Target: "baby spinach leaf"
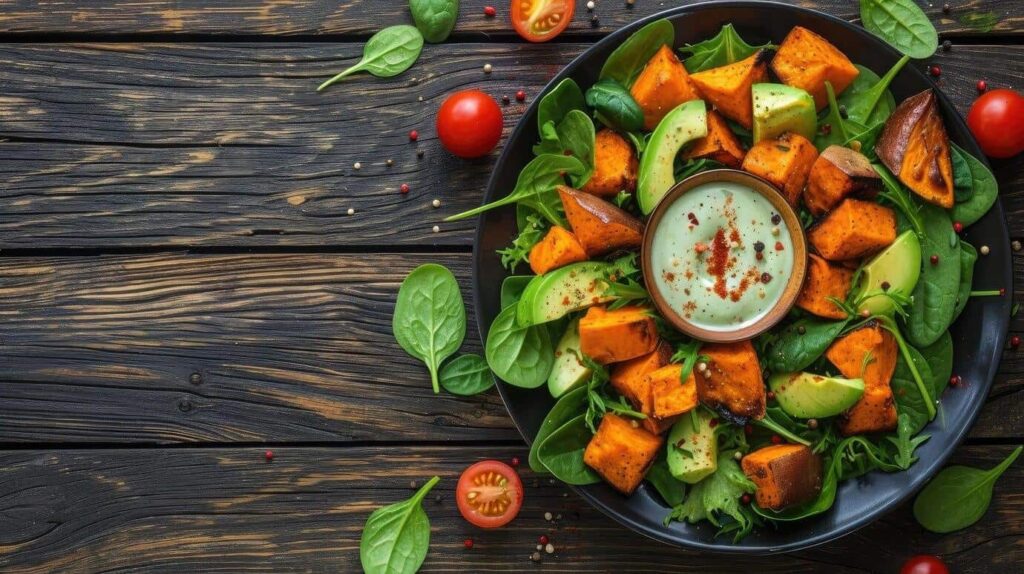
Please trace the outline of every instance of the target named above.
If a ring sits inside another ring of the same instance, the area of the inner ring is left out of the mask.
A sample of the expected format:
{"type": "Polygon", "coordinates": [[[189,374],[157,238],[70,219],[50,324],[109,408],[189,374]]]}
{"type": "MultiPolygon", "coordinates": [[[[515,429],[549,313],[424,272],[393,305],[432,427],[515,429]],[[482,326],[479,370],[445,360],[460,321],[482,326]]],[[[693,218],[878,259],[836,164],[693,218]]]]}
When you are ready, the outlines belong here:
{"type": "Polygon", "coordinates": [[[520,275],[516,276],[508,276],[503,281],[500,290],[500,304],[503,309],[518,302],[527,285],[534,277],[533,275],[520,275]]]}
{"type": "Polygon", "coordinates": [[[829,104],[827,114],[818,120],[818,128],[815,135],[814,143],[819,152],[832,145],[841,145],[854,135],[851,131],[847,130],[848,122],[842,118],[834,90],[830,82],[826,81],[825,85],[829,104]]]}
{"type": "Polygon", "coordinates": [[[610,79],[614,80],[628,89],[653,55],[664,45],[673,46],[675,37],[673,24],[666,19],[660,19],[646,25],[628,38],[617,48],[610,55],[603,65],[599,75],[599,80],[610,79]]]}
{"type": "Polygon", "coordinates": [[[494,380],[485,360],[477,354],[466,354],[458,357],[443,366],[440,373],[440,383],[443,388],[452,394],[464,396],[472,396],[486,391],[494,385],[494,380]]]}
{"type": "Polygon", "coordinates": [[[673,507],[682,503],[685,496],[686,484],[678,480],[671,474],[664,456],[663,456],[652,465],[645,476],[645,478],[655,489],[668,506],[673,507]]]}
{"type": "Polygon", "coordinates": [[[441,265],[425,264],[412,271],[400,286],[393,317],[393,333],[400,346],[409,354],[424,362],[430,373],[434,393],[439,393],[438,368],[442,362],[458,350],[466,334],[466,315],[462,297],[457,281],[449,270],[441,265]]]}
{"type": "Polygon", "coordinates": [[[599,81],[587,90],[585,97],[587,105],[594,109],[597,118],[607,126],[620,131],[629,132],[640,131],[643,126],[643,112],[628,90],[614,80],[608,79],[599,81]]]}
{"type": "Polygon", "coordinates": [[[516,306],[511,305],[502,310],[495,319],[488,333],[485,348],[485,355],[489,366],[499,378],[514,386],[526,388],[536,388],[545,383],[554,363],[554,352],[547,328],[544,324],[521,328],[516,321],[516,306]]]}
{"type": "Polygon", "coordinates": [[[537,454],[539,462],[554,476],[569,485],[581,485],[592,484],[600,481],[600,477],[583,460],[584,452],[592,436],[584,421],[585,415],[580,415],[571,419],[547,436],[538,448],[537,454]]]}
{"type": "Polygon", "coordinates": [[[805,317],[783,328],[771,345],[767,360],[768,369],[775,373],[783,373],[801,371],[810,365],[825,352],[828,347],[848,324],[848,320],[830,321],[812,317],[805,317]]]}
{"type": "Polygon", "coordinates": [[[939,400],[949,382],[953,367],[953,344],[952,337],[947,330],[934,344],[919,349],[928,364],[931,374],[930,386],[931,390],[931,396],[935,402],[939,400]]]}
{"type": "Polygon", "coordinates": [[[544,140],[544,125],[557,126],[571,110],[586,111],[586,105],[583,93],[578,85],[572,78],[565,78],[549,92],[543,96],[538,104],[538,110],[537,114],[538,128],[544,140]]]}
{"type": "Polygon", "coordinates": [[[974,265],[978,258],[978,254],[975,248],[967,242],[960,240],[960,272],[959,287],[957,291],[953,321],[958,318],[966,306],[969,300],[973,282],[974,265]]]}
{"type": "Polygon", "coordinates": [[[383,29],[372,36],[364,47],[363,58],[356,64],[321,84],[316,91],[320,91],[354,72],[365,71],[377,77],[392,77],[406,70],[413,65],[420,55],[424,40],[419,30],[409,25],[397,25],[383,29]]]}
{"type": "Polygon", "coordinates": [[[568,392],[559,399],[545,417],[531,445],[529,456],[529,466],[534,472],[543,473],[549,473],[547,467],[543,465],[539,457],[539,448],[546,438],[569,421],[581,415],[586,410],[588,390],[586,386],[579,386],[568,392]]]}
{"type": "Polygon", "coordinates": [[[946,533],[968,527],[978,521],[985,513],[989,507],[995,482],[1018,457],[1023,447],[1018,446],[1009,456],[993,469],[985,470],[963,466],[951,466],[944,469],[923,489],[914,502],[913,510],[915,518],[927,530],[938,533],[946,533]]]}
{"type": "Polygon", "coordinates": [[[949,217],[943,208],[927,203],[920,203],[919,211],[925,232],[921,241],[922,265],[920,278],[914,289],[906,323],[906,336],[915,346],[924,347],[935,342],[948,328],[954,319],[957,295],[960,284],[960,263],[961,251],[949,217]],[[938,258],[936,264],[931,262],[933,256],[938,258]]]}
{"type": "Polygon", "coordinates": [[[426,41],[432,43],[439,43],[444,41],[451,33],[455,25],[459,9],[459,0],[409,0],[410,10],[417,29],[421,32],[426,41]]]}
{"type": "Polygon", "coordinates": [[[935,53],[938,45],[938,33],[921,8],[911,0],[860,0],[860,14],[863,26],[870,32],[888,43],[894,48],[911,58],[920,59],[926,58],[935,53]]]}
{"type": "Polygon", "coordinates": [[[961,222],[965,226],[969,226],[977,221],[988,212],[998,197],[998,184],[996,178],[983,162],[973,156],[955,144],[951,143],[951,147],[960,153],[970,169],[973,185],[973,193],[969,199],[955,204],[951,213],[953,220],[961,222]]]}
{"type": "Polygon", "coordinates": [[[571,110],[559,124],[557,130],[558,140],[561,147],[558,153],[574,157],[580,161],[584,169],[578,173],[570,173],[569,175],[574,187],[581,188],[590,178],[594,170],[595,152],[595,129],[592,121],[588,115],[578,110],[571,110]]]}
{"type": "Polygon", "coordinates": [[[360,541],[360,561],[365,574],[412,574],[416,572],[425,559],[429,547],[430,535],[430,526],[428,518],[422,507],[422,501],[440,479],[435,475],[408,500],[380,508],[372,513],[365,524],[360,541]]]}
{"type": "Polygon", "coordinates": [[[755,517],[749,507],[741,505],[740,500],[744,493],[753,493],[757,487],[747,478],[734,458],[732,450],[719,453],[717,470],[692,487],[682,504],[676,506],[665,520],[666,526],[671,520],[686,521],[692,524],[706,519],[721,530],[728,525],[724,519],[728,518],[736,522],[735,535],[736,541],[749,532],[755,524],[755,517]]]}
{"type": "Polygon", "coordinates": [[[746,43],[738,34],[732,24],[725,24],[716,36],[699,43],[682,47],[680,51],[688,55],[684,61],[684,65],[689,73],[695,73],[731,64],[749,57],[761,49],[771,47],[770,43],[759,46],[752,46],[746,43]]]}
{"type": "Polygon", "coordinates": [[[954,181],[955,202],[963,202],[969,200],[973,196],[974,190],[972,173],[964,152],[958,147],[951,145],[950,150],[951,161],[954,181]]]}
{"type": "MultiPolygon", "coordinates": [[[[920,391],[904,356],[901,354],[897,356],[896,366],[890,382],[896,404],[897,412],[900,417],[906,417],[905,423],[912,436],[921,430],[931,419],[930,413],[926,404],[926,400],[933,400],[932,397],[925,398],[920,391]]],[[[930,365],[918,350],[912,347],[908,347],[908,353],[923,381],[931,388],[933,387],[933,377],[930,365]]]]}
{"type": "Polygon", "coordinates": [[[848,120],[866,126],[873,126],[886,121],[896,106],[895,99],[888,87],[894,78],[911,58],[904,56],[881,78],[865,67],[857,65],[860,74],[843,92],[837,101],[841,106],[845,106],[848,120]]]}

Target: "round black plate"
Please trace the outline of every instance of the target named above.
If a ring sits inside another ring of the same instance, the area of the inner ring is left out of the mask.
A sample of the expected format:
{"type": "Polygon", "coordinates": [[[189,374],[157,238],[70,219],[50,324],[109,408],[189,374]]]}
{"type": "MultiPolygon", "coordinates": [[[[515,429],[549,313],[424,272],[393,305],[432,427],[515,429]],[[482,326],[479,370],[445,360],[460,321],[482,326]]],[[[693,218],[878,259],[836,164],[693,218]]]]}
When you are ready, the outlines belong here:
{"type": "MultiPolygon", "coordinates": [[[[916,452],[921,459],[906,472],[891,474],[876,472],[841,484],[835,504],[829,512],[803,521],[758,529],[736,545],[727,537],[714,538],[715,528],[708,523],[662,525],[668,509],[646,483],[628,499],[602,483],[576,489],[589,503],[633,530],[669,544],[718,552],[751,554],[790,551],[824,543],[849,533],[877,519],[913,494],[940,468],[966,434],[985,400],[999,363],[1010,314],[1010,297],[973,298],[952,331],[955,348],[954,372],[962,376],[964,384],[943,394],[939,416],[923,431],[932,437],[916,452]]],[[[813,10],[767,2],[716,2],[676,8],[634,23],[595,44],[552,79],[549,88],[568,76],[585,88],[595,82],[605,58],[630,34],[653,19],[668,18],[675,24],[676,46],[700,41],[715,35],[723,24],[732,23],[749,43],[780,42],[792,27],[799,24],[824,36],[854,61],[882,75],[900,58],[898,53],[862,28],[813,10]]],[[[482,214],[475,243],[474,300],[481,335],[485,340],[489,325],[499,310],[499,284],[507,274],[494,251],[507,245],[516,233],[514,208],[503,208],[482,214]]],[[[992,251],[977,261],[974,281],[976,289],[999,289],[1013,293],[1008,233],[1000,202],[986,216],[965,232],[965,238],[975,246],[988,245],[992,251]]],[[[488,186],[486,202],[509,194],[521,169],[532,158],[531,147],[538,139],[535,114],[538,96],[514,130],[498,160],[488,186]]],[[[499,382],[498,388],[510,414],[526,440],[530,443],[553,401],[545,389],[525,390],[499,382]]],[[[939,99],[951,139],[977,157],[984,157],[951,103],[940,92],[939,99]]],[[[902,70],[890,87],[898,102],[933,85],[913,63],[902,70]]]]}

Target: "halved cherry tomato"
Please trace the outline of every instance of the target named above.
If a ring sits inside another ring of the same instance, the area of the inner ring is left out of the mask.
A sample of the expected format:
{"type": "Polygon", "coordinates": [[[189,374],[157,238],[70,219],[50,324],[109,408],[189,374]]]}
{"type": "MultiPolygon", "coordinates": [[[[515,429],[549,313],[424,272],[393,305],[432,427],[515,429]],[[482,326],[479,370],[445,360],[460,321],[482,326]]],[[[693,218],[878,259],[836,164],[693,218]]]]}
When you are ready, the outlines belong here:
{"type": "Polygon", "coordinates": [[[575,4],[574,0],[512,0],[510,13],[514,28],[519,35],[530,42],[544,42],[552,39],[561,33],[569,24],[574,14],[575,4]]]}
{"type": "Polygon", "coordinates": [[[949,570],[946,566],[938,557],[930,555],[916,555],[907,560],[901,568],[900,574],[949,574],[949,570]]]}
{"type": "Polygon", "coordinates": [[[495,460],[485,460],[472,465],[463,472],[459,480],[456,492],[457,504],[461,514],[469,523],[482,528],[495,528],[503,526],[516,517],[522,505],[523,489],[522,482],[515,470],[503,463],[495,460]]]}

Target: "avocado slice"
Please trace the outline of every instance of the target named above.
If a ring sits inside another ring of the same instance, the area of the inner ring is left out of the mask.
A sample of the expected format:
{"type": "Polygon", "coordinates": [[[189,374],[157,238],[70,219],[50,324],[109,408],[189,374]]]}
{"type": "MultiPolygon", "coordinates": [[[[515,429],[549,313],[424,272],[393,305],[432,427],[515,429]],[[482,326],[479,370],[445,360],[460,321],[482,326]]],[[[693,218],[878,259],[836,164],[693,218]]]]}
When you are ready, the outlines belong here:
{"type": "Polygon", "coordinates": [[[789,415],[800,418],[819,418],[837,415],[845,411],[856,403],[864,393],[864,381],[860,379],[847,379],[836,377],[830,377],[804,372],[775,374],[769,380],[769,386],[783,410],[789,415]]]}
{"type": "Polygon", "coordinates": [[[560,339],[555,350],[555,361],[547,381],[549,391],[554,398],[558,398],[590,377],[592,370],[582,363],[580,359],[580,339],[578,327],[579,320],[578,318],[570,322],[565,332],[560,339]]]}
{"type": "Polygon", "coordinates": [[[705,104],[702,100],[693,100],[679,105],[668,113],[655,128],[641,158],[636,196],[640,209],[645,215],[650,213],[662,198],[675,183],[674,170],[674,161],[681,148],[689,142],[707,136],[707,116],[705,104]]]}
{"type": "Polygon", "coordinates": [[[717,471],[718,448],[716,435],[712,422],[714,415],[706,409],[699,408],[682,416],[673,426],[669,434],[667,446],[667,460],[671,474],[677,479],[690,484],[694,484],[717,471]]]}
{"type": "Polygon", "coordinates": [[[613,297],[603,295],[606,288],[605,277],[615,269],[611,263],[588,261],[568,265],[532,278],[525,288],[518,304],[516,315],[517,323],[523,327],[549,322],[563,317],[569,313],[600,303],[610,301],[613,297]]]}
{"type": "Polygon", "coordinates": [[[891,314],[895,309],[895,303],[890,297],[881,294],[867,295],[884,291],[909,297],[918,281],[921,270],[921,247],[919,239],[913,230],[907,230],[897,237],[895,241],[865,264],[862,269],[858,282],[854,289],[853,301],[859,301],[858,312],[866,310],[870,313],[880,315],[891,314]]]}
{"type": "Polygon", "coordinates": [[[797,133],[813,141],[817,124],[816,106],[813,97],[805,90],[783,84],[761,83],[752,85],[753,113],[753,143],[768,139],[773,139],[786,132],[797,133]]]}

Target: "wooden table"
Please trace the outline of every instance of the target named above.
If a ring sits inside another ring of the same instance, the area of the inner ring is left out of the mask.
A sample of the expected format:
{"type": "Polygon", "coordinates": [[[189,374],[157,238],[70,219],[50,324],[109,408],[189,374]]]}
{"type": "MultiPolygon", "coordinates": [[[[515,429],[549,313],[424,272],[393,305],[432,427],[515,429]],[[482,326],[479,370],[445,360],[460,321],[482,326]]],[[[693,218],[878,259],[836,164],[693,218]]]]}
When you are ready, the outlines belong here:
{"type": "MultiPolygon", "coordinates": [[[[528,45],[509,32],[506,4],[492,20],[482,15],[487,0],[464,0],[455,36],[445,45],[428,45],[414,68],[392,80],[360,76],[319,95],[316,84],[359,59],[364,39],[383,26],[410,21],[405,2],[250,0],[0,0],[0,418],[0,571],[356,571],[362,523],[375,507],[409,497],[412,486],[437,473],[443,479],[426,506],[434,529],[425,571],[891,572],[912,552],[940,553],[959,572],[1008,572],[1024,568],[1024,464],[1004,475],[986,519],[961,533],[938,537],[920,529],[906,507],[835,543],[793,555],[754,559],[728,559],[682,551],[645,540],[599,514],[562,486],[522,469],[528,493],[520,518],[493,533],[471,529],[459,516],[451,497],[459,471],[477,459],[525,457],[526,450],[495,392],[467,399],[432,393],[423,367],[400,350],[391,336],[391,314],[399,282],[417,264],[436,261],[454,269],[468,296],[474,220],[444,225],[440,218],[478,204],[495,155],[470,163],[444,154],[434,134],[433,115],[447,93],[473,85],[497,97],[525,90],[528,104],[556,71],[602,35],[675,2],[599,0],[596,25],[580,0],[572,28],[550,45],[528,45]],[[538,535],[549,532],[557,551],[536,565],[528,561],[538,535]]],[[[952,49],[932,58],[943,70],[938,84],[965,112],[980,77],[995,86],[1024,87],[1024,1],[971,0],[943,15],[940,1],[926,8],[952,49]],[[964,16],[992,12],[999,24],[986,32],[964,16]]],[[[1024,356],[1008,350],[988,404],[955,461],[990,467],[1024,439],[1024,356]]],[[[1024,239],[1024,158],[995,163],[1013,236],[1024,239]]],[[[852,0],[801,1],[845,18],[857,18],[852,0]]],[[[504,108],[506,130],[513,128],[526,106],[514,100],[504,108]]],[[[480,352],[477,331],[471,326],[464,350],[480,352]]],[[[1018,285],[1024,285],[1024,257],[1017,256],[1018,285]]]]}

